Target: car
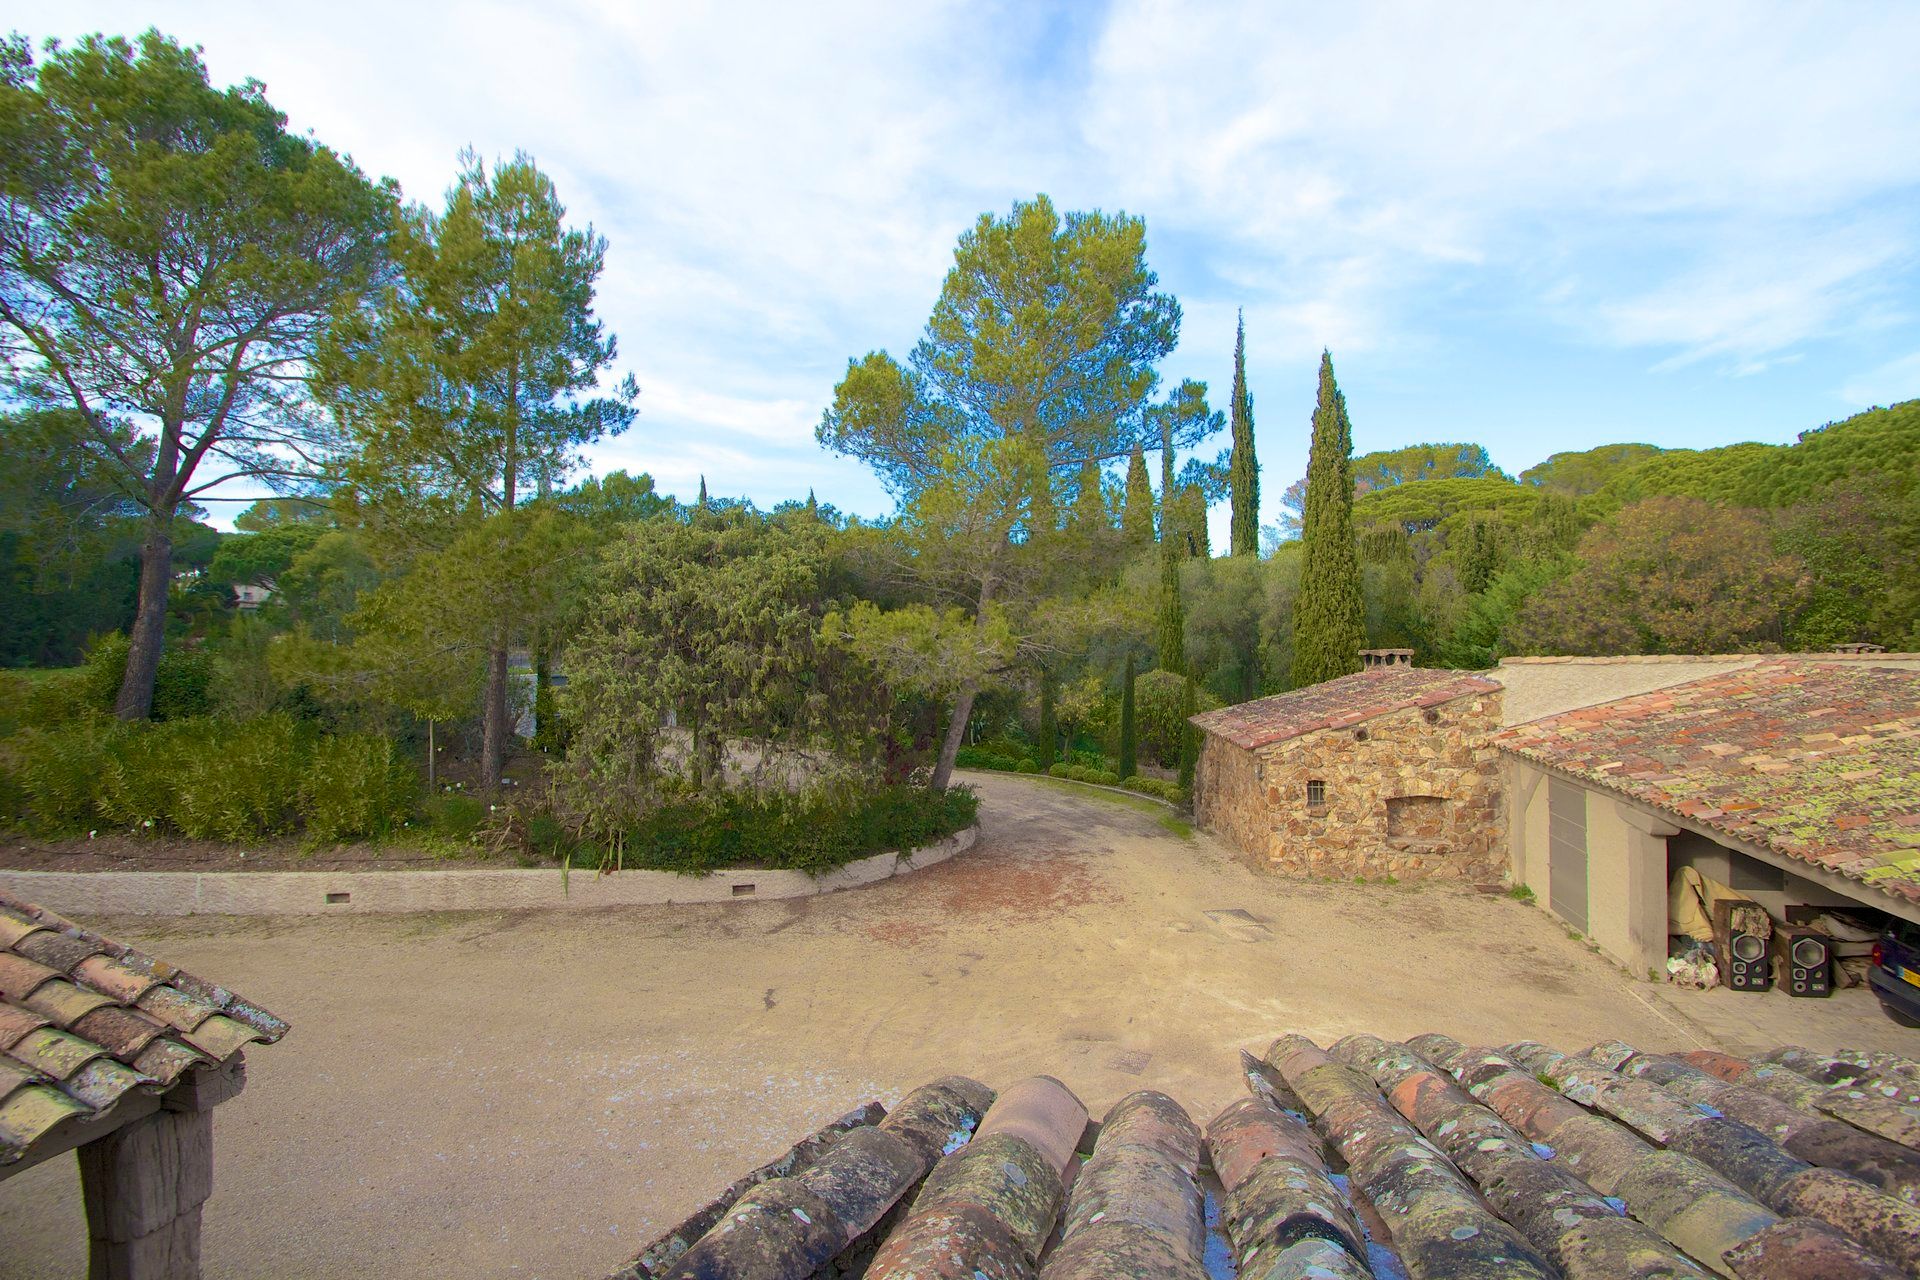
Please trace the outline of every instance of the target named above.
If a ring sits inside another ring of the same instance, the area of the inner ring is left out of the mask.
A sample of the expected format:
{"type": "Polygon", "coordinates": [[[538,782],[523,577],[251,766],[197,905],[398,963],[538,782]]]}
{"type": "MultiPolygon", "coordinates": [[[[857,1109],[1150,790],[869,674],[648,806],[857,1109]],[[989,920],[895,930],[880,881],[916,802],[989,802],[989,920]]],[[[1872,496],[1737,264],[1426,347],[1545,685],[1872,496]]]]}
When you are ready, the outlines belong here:
{"type": "Polygon", "coordinates": [[[1905,1026],[1920,1027],[1920,925],[1897,919],[1891,922],[1873,946],[1868,976],[1870,985],[1888,1016],[1905,1026]]]}

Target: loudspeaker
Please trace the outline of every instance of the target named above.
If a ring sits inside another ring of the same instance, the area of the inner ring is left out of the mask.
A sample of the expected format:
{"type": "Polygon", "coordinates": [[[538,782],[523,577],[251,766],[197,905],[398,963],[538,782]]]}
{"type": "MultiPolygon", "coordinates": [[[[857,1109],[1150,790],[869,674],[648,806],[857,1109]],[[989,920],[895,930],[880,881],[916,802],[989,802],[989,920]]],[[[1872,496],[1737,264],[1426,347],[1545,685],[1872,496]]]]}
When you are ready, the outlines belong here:
{"type": "Polygon", "coordinates": [[[1790,995],[1797,997],[1827,997],[1831,990],[1830,976],[1832,945],[1827,936],[1811,928],[1789,925],[1779,930],[1775,940],[1781,966],[1783,984],[1790,995]]]}
{"type": "Polygon", "coordinates": [[[1765,992],[1772,986],[1771,918],[1756,902],[1723,900],[1714,904],[1713,918],[1716,946],[1725,984],[1735,991],[1765,992]]]}

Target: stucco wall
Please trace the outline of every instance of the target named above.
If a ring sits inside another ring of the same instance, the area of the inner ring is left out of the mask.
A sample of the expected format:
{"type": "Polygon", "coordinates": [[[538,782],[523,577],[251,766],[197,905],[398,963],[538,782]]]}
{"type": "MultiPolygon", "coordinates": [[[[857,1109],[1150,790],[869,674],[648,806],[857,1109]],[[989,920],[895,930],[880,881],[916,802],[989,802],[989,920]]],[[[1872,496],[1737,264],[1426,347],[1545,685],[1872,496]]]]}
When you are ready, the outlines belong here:
{"type": "Polygon", "coordinates": [[[1376,717],[1355,728],[1317,731],[1249,753],[1211,734],[1204,743],[1195,788],[1196,819],[1242,848],[1290,873],[1345,878],[1356,876],[1498,882],[1505,872],[1505,815],[1500,763],[1487,738],[1499,726],[1499,693],[1462,698],[1427,710],[1413,708],[1376,717]],[[1389,800],[1435,796],[1440,804],[1400,806],[1401,831],[1389,833],[1389,800]],[[1307,804],[1307,782],[1325,782],[1327,804],[1313,808],[1307,804]]]}
{"type": "Polygon", "coordinates": [[[1807,660],[1868,664],[1920,670],[1920,655],[1899,653],[1878,655],[1799,654],[1787,655],[1719,655],[1695,657],[1668,655],[1637,655],[1616,657],[1508,658],[1489,674],[1505,687],[1502,725],[1512,725],[1750,667],[1770,656],[1807,660]]]}

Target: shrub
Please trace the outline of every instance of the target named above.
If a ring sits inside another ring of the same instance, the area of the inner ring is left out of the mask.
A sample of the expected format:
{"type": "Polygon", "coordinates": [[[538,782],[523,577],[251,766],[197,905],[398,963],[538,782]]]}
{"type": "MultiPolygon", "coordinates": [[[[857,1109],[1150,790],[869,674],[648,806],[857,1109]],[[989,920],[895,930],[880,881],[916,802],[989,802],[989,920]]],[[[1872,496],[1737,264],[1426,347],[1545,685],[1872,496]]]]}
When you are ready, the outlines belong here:
{"type": "Polygon", "coordinates": [[[207,722],[183,721],[164,725],[116,724],[105,733],[94,807],[102,820],[113,825],[151,829],[174,822],[177,775],[196,757],[217,753],[207,722]]]}
{"type": "Polygon", "coordinates": [[[460,794],[443,794],[429,798],[422,807],[430,829],[436,833],[458,841],[469,841],[489,815],[486,805],[476,798],[460,794]]]}
{"type": "Polygon", "coordinates": [[[1070,772],[1075,766],[1063,761],[1050,765],[1047,771],[1050,776],[1058,778],[1065,778],[1070,776],[1070,772]]]}
{"type": "Polygon", "coordinates": [[[1177,805],[1185,804],[1187,796],[1186,790],[1177,783],[1171,780],[1137,775],[1122,781],[1120,785],[1128,790],[1156,797],[1177,805]]]}
{"type": "MultiPolygon", "coordinates": [[[[864,790],[824,789],[807,793],[732,793],[684,796],[660,805],[626,831],[617,859],[620,865],[698,875],[723,867],[750,865],[818,874],[863,856],[891,849],[905,850],[929,844],[975,822],[978,801],[967,787],[934,793],[921,786],[897,785],[864,790]]],[[[604,849],[599,851],[604,861],[613,862],[617,856],[604,849]]]]}
{"type": "Polygon", "coordinates": [[[213,731],[204,745],[188,736],[169,768],[175,785],[172,824],[189,837],[242,841],[293,829],[301,780],[311,749],[311,737],[288,715],[278,714],[246,722],[206,721],[213,731]]]}
{"type": "Polygon", "coordinates": [[[391,741],[383,736],[350,733],[317,741],[300,781],[299,809],[308,837],[319,842],[382,835],[406,818],[418,787],[412,766],[395,759],[391,741]]]}
{"type": "Polygon", "coordinates": [[[1021,759],[1015,763],[1015,772],[1027,774],[1036,774],[1040,771],[1037,762],[1030,759],[1021,759]]]}
{"type": "Polygon", "coordinates": [[[527,822],[527,843],[536,852],[555,861],[559,861],[576,851],[577,842],[566,826],[552,812],[540,811],[531,815],[527,822]]]}
{"type": "Polygon", "coordinates": [[[63,727],[26,729],[7,740],[8,771],[30,817],[37,826],[50,830],[68,830],[92,820],[100,767],[100,740],[106,730],[103,722],[83,716],[63,727]]]}

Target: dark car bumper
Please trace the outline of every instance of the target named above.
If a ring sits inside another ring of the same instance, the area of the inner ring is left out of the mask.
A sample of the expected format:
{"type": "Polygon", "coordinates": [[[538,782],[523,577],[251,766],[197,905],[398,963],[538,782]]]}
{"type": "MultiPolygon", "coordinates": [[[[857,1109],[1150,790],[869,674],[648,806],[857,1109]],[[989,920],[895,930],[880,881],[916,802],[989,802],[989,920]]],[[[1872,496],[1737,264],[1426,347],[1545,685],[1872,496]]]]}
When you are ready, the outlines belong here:
{"type": "Polygon", "coordinates": [[[1920,987],[1905,981],[1897,973],[1879,965],[1868,969],[1870,987],[1883,1003],[1894,1007],[1911,1017],[1920,1019],[1920,987]]]}

